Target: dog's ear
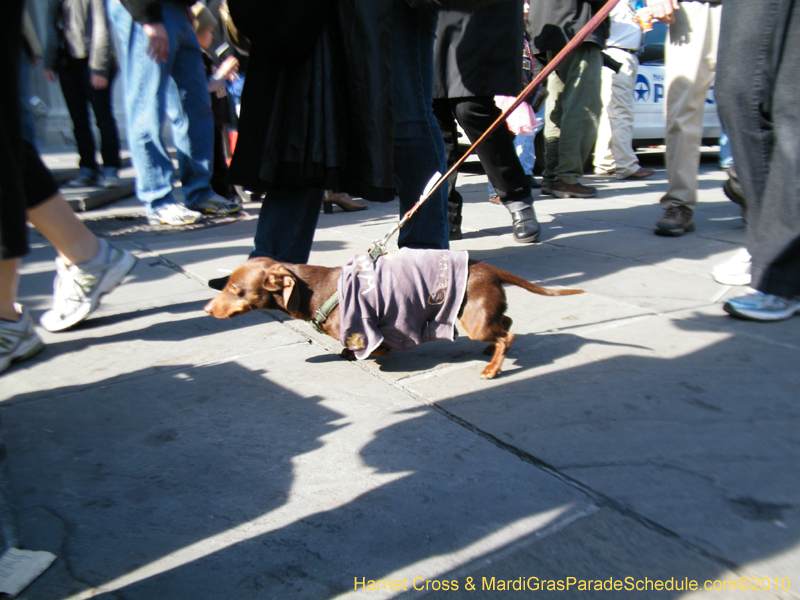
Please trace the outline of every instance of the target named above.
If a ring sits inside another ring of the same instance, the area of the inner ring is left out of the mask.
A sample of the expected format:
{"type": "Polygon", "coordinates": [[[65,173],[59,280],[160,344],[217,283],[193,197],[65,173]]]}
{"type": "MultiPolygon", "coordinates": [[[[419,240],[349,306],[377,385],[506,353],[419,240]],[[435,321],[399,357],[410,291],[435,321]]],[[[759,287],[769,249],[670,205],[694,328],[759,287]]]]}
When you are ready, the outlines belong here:
{"type": "Polygon", "coordinates": [[[264,286],[266,290],[274,293],[281,292],[285,309],[290,312],[294,312],[298,308],[300,299],[299,292],[295,287],[296,277],[280,263],[269,268],[266,272],[264,286]]]}

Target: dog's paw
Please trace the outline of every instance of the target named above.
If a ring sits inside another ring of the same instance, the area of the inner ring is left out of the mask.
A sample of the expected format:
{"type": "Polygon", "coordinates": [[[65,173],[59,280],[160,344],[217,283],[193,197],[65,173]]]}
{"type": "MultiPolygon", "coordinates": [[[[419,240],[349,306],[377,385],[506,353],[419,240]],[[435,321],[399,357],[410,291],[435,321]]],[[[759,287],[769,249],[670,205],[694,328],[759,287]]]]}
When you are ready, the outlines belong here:
{"type": "Polygon", "coordinates": [[[493,379],[501,372],[499,368],[496,368],[491,365],[486,366],[481,373],[481,379],[493,379]]]}
{"type": "Polygon", "coordinates": [[[351,350],[348,348],[344,348],[340,354],[341,357],[349,361],[351,361],[356,360],[355,353],[351,350]]]}

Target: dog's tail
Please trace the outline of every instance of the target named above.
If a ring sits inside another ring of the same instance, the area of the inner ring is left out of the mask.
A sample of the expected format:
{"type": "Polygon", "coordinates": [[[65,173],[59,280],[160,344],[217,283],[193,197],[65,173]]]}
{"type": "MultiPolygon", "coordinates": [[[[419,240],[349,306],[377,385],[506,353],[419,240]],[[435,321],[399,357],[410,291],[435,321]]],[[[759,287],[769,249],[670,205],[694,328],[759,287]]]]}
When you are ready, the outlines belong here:
{"type": "Polygon", "coordinates": [[[539,286],[528,281],[521,277],[501,269],[497,269],[497,275],[503,283],[517,286],[527,290],[533,293],[545,296],[564,296],[584,293],[584,290],[572,289],[552,289],[539,286]]]}

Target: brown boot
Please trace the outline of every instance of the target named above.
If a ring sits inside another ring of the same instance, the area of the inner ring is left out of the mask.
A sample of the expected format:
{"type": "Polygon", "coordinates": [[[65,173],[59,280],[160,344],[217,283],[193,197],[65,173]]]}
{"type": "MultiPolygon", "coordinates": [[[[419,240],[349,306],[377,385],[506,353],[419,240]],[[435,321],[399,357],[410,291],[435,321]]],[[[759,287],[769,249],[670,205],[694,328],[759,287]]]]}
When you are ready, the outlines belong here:
{"type": "Polygon", "coordinates": [[[693,210],[687,207],[678,205],[668,208],[665,212],[664,216],[657,222],[655,232],[657,235],[677,237],[681,236],[688,232],[694,231],[695,227],[693,219],[693,210]]]}
{"type": "Polygon", "coordinates": [[[556,181],[553,187],[553,195],[558,198],[586,198],[595,197],[597,194],[597,189],[593,187],[585,186],[579,183],[569,184],[561,180],[556,180],[556,181]]]}

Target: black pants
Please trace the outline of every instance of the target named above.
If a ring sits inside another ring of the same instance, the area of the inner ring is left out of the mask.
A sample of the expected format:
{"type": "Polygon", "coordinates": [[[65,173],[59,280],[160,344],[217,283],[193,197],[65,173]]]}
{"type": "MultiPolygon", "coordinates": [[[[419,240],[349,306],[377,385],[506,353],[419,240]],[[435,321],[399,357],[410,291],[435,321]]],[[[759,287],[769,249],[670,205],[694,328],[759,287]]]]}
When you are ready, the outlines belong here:
{"type": "Polygon", "coordinates": [[[116,122],[112,111],[111,92],[111,82],[114,72],[109,79],[109,85],[103,89],[95,89],[90,82],[91,72],[88,65],[88,59],[69,59],[68,66],[58,70],[59,81],[65,101],[73,123],[73,129],[80,159],[79,166],[97,171],[96,148],[88,107],[91,106],[101,137],[101,154],[104,167],[121,168],[121,163],[119,154],[120,146],[116,122]]]}
{"type": "MultiPolygon", "coordinates": [[[[496,191],[501,201],[510,212],[517,212],[532,205],[531,184],[519,161],[514,144],[514,136],[504,124],[500,127],[479,146],[476,152],[491,184],[496,191]]],[[[434,113],[439,123],[445,142],[448,170],[459,158],[457,124],[460,124],[472,144],[481,136],[502,113],[491,96],[434,100],[434,113]]],[[[448,182],[450,203],[459,205],[464,201],[456,189],[456,174],[448,182]]]]}
{"type": "MultiPolygon", "coordinates": [[[[0,96],[0,259],[4,260],[22,257],[28,251],[27,238],[26,210],[34,207],[57,192],[58,187],[53,177],[42,163],[32,145],[23,141],[21,133],[18,79],[19,60],[8,60],[4,77],[9,86],[0,96]]],[[[4,15],[0,22],[0,55],[7,57],[18,57],[21,49],[21,28],[22,0],[12,0],[4,5],[4,15]]]]}

